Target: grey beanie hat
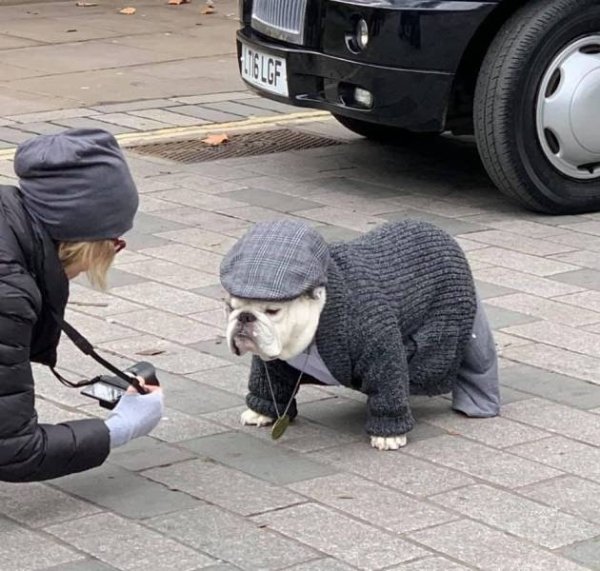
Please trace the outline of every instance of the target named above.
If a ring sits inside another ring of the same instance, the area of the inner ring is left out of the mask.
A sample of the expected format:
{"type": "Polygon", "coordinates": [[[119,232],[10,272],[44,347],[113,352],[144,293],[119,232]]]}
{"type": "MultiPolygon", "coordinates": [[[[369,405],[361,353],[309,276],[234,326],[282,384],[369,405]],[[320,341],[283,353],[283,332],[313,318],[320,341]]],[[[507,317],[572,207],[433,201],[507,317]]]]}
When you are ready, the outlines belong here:
{"type": "Polygon", "coordinates": [[[235,244],[222,261],[220,271],[221,283],[226,291],[238,298],[264,300],[287,300],[295,298],[310,290],[327,284],[327,273],[330,262],[329,248],[323,237],[307,224],[289,219],[257,223],[235,244]]]}
{"type": "Polygon", "coordinates": [[[99,129],[72,129],[57,134],[35,137],[24,142],[17,148],[14,164],[25,206],[30,213],[43,223],[52,238],[57,241],[91,241],[118,238],[132,228],[139,201],[137,189],[118,143],[110,133],[99,129]]]}

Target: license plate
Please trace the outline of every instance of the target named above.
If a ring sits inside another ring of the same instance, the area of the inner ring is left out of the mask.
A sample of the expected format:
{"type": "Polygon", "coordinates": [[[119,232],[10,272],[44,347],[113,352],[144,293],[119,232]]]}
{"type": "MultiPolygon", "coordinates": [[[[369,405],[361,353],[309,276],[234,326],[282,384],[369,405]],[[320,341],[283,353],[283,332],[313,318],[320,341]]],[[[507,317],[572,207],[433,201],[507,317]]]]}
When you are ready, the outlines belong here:
{"type": "Polygon", "coordinates": [[[250,83],[267,91],[287,98],[288,94],[286,60],[254,49],[242,43],[241,68],[241,74],[243,78],[250,83]]]}

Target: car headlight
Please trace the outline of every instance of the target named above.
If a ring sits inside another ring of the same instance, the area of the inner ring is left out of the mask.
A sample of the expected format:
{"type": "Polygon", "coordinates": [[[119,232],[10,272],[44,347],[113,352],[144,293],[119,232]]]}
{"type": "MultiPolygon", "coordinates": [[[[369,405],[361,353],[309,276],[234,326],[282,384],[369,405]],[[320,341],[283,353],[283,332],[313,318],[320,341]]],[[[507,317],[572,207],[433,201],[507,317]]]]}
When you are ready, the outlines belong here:
{"type": "Polygon", "coordinates": [[[355,28],[355,39],[357,47],[361,50],[364,50],[367,46],[369,42],[369,28],[367,22],[362,18],[357,21],[355,28]]]}

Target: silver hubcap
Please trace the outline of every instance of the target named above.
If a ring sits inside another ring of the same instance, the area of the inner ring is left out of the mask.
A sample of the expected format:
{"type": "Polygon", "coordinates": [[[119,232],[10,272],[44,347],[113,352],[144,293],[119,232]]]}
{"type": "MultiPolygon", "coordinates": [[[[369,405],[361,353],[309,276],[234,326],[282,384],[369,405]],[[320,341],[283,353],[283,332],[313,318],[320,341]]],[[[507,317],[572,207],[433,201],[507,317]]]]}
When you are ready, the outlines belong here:
{"type": "Polygon", "coordinates": [[[543,77],[537,101],[537,130],[540,143],[546,156],[556,169],[567,176],[581,180],[600,179],[600,35],[593,35],[575,41],[566,47],[552,62],[543,77]]]}

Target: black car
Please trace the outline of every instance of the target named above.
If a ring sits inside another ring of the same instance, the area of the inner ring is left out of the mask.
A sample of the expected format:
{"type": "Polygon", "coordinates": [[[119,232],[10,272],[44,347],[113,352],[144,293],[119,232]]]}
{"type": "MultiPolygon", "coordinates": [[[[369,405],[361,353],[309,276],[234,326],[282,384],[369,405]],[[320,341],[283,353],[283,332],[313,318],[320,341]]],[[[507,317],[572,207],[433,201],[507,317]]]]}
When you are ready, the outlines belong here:
{"type": "Polygon", "coordinates": [[[600,209],[600,0],[240,0],[241,28],[237,35],[241,77],[263,96],[296,105],[328,110],[347,128],[370,139],[397,140],[448,131],[457,134],[474,134],[483,163],[494,182],[505,193],[533,210],[549,213],[574,213],[600,209]]]}

